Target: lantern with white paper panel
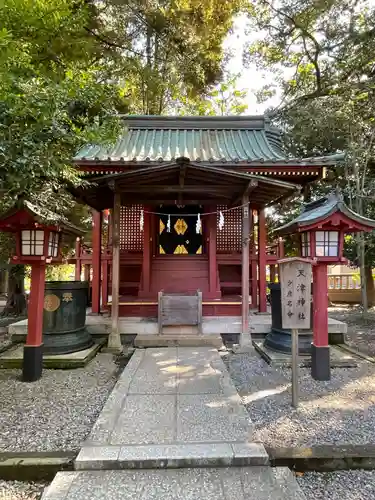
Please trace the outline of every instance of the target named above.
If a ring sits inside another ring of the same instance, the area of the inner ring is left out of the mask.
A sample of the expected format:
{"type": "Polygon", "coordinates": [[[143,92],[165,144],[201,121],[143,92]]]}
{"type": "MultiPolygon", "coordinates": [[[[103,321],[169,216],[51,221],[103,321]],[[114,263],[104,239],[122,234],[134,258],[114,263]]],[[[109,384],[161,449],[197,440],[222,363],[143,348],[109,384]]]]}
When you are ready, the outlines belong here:
{"type": "Polygon", "coordinates": [[[325,229],[323,226],[320,230],[312,229],[309,231],[302,231],[300,235],[301,257],[315,257],[320,259],[331,258],[337,259],[342,257],[339,251],[343,249],[340,240],[342,236],[340,231],[333,229],[325,229]]]}
{"type": "Polygon", "coordinates": [[[19,246],[21,250],[20,255],[17,257],[22,260],[28,257],[43,257],[46,259],[57,259],[59,255],[61,236],[59,228],[52,229],[47,227],[40,226],[40,224],[35,224],[35,228],[23,229],[16,233],[16,238],[21,240],[19,246]]]}
{"type": "Polygon", "coordinates": [[[317,264],[313,266],[313,319],[312,324],[313,334],[310,348],[311,356],[311,376],[317,380],[330,380],[330,365],[328,323],[328,304],[327,265],[347,262],[344,256],[344,237],[346,233],[353,233],[362,231],[369,232],[375,230],[375,221],[364,217],[351,210],[345,203],[342,196],[336,192],[330,195],[304,205],[299,215],[292,221],[276,230],[279,236],[292,235],[298,235],[300,239],[300,255],[313,260],[317,264]]]}
{"type": "Polygon", "coordinates": [[[61,237],[63,233],[73,236],[78,236],[82,231],[65,220],[63,216],[52,212],[44,207],[34,205],[26,200],[19,200],[16,205],[0,216],[0,231],[9,232],[15,234],[15,250],[9,261],[14,264],[25,264],[31,266],[31,283],[28,310],[28,319],[26,343],[23,349],[23,381],[32,382],[38,380],[42,374],[44,345],[43,340],[43,311],[59,305],[59,298],[55,295],[45,295],[45,283],[46,265],[52,263],[62,263],[62,258],[60,250],[61,244],[61,237]]]}

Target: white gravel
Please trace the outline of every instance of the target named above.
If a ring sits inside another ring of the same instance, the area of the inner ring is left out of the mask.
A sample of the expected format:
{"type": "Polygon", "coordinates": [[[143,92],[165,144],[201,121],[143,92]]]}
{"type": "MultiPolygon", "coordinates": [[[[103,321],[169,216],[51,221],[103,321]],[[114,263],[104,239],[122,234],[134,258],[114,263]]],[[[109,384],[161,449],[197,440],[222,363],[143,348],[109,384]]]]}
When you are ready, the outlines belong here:
{"type": "Polygon", "coordinates": [[[334,307],[329,308],[329,316],[343,322],[347,323],[348,329],[347,333],[345,336],[345,342],[350,346],[369,356],[375,356],[375,332],[374,328],[375,318],[375,313],[374,309],[369,310],[366,316],[364,316],[359,306],[341,305],[337,305],[334,307]]]}
{"type": "Polygon", "coordinates": [[[0,352],[6,348],[7,347],[11,345],[11,340],[7,330],[7,327],[2,326],[1,317],[0,319],[0,352]]]}
{"type": "Polygon", "coordinates": [[[371,500],[375,498],[375,471],[353,470],[348,471],[342,471],[326,473],[317,473],[313,472],[304,474],[303,476],[297,477],[297,481],[304,492],[307,500],[371,500]]]}
{"type": "Polygon", "coordinates": [[[42,378],[34,383],[25,383],[20,380],[21,370],[0,370],[0,451],[41,451],[64,450],[78,450],[89,433],[116,381],[118,368],[111,354],[99,354],[85,368],[68,370],[44,370],[42,378]]]}
{"type": "Polygon", "coordinates": [[[32,483],[16,481],[0,481],[0,500],[38,500],[40,499],[44,489],[48,485],[45,483],[32,483]]]}
{"type": "Polygon", "coordinates": [[[2,339],[0,336],[0,352],[2,352],[6,348],[11,345],[11,341],[7,338],[3,337],[2,339]]]}
{"type": "Polygon", "coordinates": [[[354,444],[362,444],[375,443],[375,364],[361,362],[357,368],[339,368],[331,370],[331,380],[327,382],[318,382],[312,379],[308,368],[300,368],[300,403],[297,411],[291,405],[291,369],[276,370],[270,366],[257,355],[239,354],[227,354],[223,358],[245,406],[255,427],[253,440],[262,442],[269,447],[354,444]]]}

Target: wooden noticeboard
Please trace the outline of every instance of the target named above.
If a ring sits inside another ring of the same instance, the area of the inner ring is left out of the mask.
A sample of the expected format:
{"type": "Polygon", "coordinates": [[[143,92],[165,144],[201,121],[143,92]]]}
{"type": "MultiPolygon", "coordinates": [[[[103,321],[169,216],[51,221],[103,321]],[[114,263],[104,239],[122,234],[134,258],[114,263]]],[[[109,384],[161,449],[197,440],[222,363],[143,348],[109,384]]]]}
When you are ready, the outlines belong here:
{"type": "Polygon", "coordinates": [[[202,292],[198,290],[195,295],[183,294],[166,294],[160,291],[158,295],[158,312],[159,334],[162,334],[162,330],[163,326],[197,326],[200,334],[202,330],[202,292]]]}
{"type": "Polygon", "coordinates": [[[298,258],[283,259],[278,261],[279,269],[281,292],[282,325],[283,329],[310,329],[311,323],[311,294],[312,272],[312,261],[308,259],[298,258]]]}

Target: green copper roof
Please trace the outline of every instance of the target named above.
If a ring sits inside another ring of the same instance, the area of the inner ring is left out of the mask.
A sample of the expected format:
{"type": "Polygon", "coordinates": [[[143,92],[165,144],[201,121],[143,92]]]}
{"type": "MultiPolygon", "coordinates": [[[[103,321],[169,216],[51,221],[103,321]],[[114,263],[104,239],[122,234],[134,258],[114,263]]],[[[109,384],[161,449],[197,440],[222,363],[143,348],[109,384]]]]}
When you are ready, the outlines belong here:
{"type": "Polygon", "coordinates": [[[290,222],[276,229],[276,232],[280,234],[287,234],[301,230],[305,227],[317,222],[322,221],[331,215],[336,212],[340,212],[347,216],[350,219],[369,228],[375,228],[375,221],[371,219],[362,216],[350,209],[344,202],[341,196],[336,194],[331,194],[331,195],[324,197],[312,202],[305,204],[300,215],[290,222]]]}
{"type": "MultiPolygon", "coordinates": [[[[216,117],[173,117],[151,116],[129,116],[124,118],[124,131],[114,146],[108,147],[97,145],[88,145],[82,148],[74,158],[75,162],[93,161],[110,162],[114,161],[133,162],[168,162],[183,157],[196,162],[236,163],[240,162],[307,163],[300,160],[288,159],[282,148],[279,130],[271,126],[264,116],[216,117]]],[[[332,159],[328,157],[323,159],[309,159],[307,164],[332,163],[332,159]]]]}

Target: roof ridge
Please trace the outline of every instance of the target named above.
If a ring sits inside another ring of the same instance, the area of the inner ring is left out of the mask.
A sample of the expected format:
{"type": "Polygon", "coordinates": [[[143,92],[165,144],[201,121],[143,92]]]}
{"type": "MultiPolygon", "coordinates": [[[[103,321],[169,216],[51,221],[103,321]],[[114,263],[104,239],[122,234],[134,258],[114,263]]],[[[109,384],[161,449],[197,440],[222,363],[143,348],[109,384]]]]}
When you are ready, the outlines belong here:
{"type": "Polygon", "coordinates": [[[155,128],[178,129],[240,129],[255,130],[253,129],[263,130],[268,129],[269,119],[263,115],[218,116],[197,116],[191,115],[187,116],[151,115],[118,115],[127,127],[134,128],[155,129],[155,128]]]}

